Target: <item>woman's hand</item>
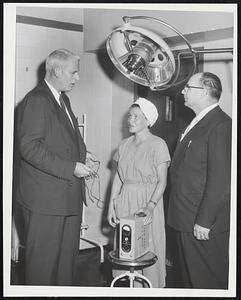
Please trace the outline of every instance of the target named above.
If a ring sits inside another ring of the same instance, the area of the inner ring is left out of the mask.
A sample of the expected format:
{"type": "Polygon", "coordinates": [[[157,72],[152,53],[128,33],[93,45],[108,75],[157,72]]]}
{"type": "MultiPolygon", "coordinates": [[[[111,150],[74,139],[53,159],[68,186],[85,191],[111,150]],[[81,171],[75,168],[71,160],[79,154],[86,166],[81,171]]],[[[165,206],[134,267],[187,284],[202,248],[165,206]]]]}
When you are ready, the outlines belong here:
{"type": "Polygon", "coordinates": [[[144,225],[146,225],[152,222],[153,216],[155,205],[151,202],[149,203],[143,208],[142,208],[135,213],[135,214],[144,213],[146,215],[144,221],[144,225]]]}
{"type": "Polygon", "coordinates": [[[108,213],[108,217],[107,215],[108,222],[112,227],[116,227],[117,223],[118,223],[118,219],[117,219],[114,207],[113,200],[111,200],[110,203],[108,213]]]}

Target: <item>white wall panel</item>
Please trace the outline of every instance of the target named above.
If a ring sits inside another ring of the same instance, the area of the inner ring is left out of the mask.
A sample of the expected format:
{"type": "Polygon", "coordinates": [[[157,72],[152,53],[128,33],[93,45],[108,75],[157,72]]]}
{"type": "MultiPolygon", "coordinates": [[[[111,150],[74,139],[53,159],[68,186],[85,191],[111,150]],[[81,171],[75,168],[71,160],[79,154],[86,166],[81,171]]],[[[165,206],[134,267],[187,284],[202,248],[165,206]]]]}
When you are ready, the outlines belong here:
{"type": "MultiPolygon", "coordinates": [[[[233,60],[235,57],[230,53],[210,53],[204,54],[204,58],[203,69],[204,72],[211,72],[215,74],[220,78],[222,85],[223,91],[220,100],[220,106],[228,115],[232,117],[233,93],[232,95],[233,85],[233,60]]],[[[203,41],[194,43],[191,45],[194,47],[204,47],[204,49],[221,48],[233,48],[233,38],[219,39],[215,39],[211,41],[205,39],[204,35],[203,41]]]]}
{"type": "Polygon", "coordinates": [[[25,94],[37,84],[37,74],[38,68],[44,61],[48,55],[50,53],[56,49],[61,48],[66,48],[74,52],[79,54],[83,52],[83,33],[81,32],[69,31],[27,24],[17,23],[16,26],[16,103],[22,100],[25,94]]]}
{"type": "MultiPolygon", "coordinates": [[[[225,53],[221,54],[205,54],[204,67],[204,71],[212,72],[219,76],[220,80],[221,79],[223,91],[220,100],[220,106],[228,115],[232,117],[233,97],[233,57],[231,53],[225,53]]],[[[211,41],[206,43],[204,48],[216,48],[229,47],[233,47],[233,39],[225,39],[227,40],[211,41]]]]}
{"type": "MultiPolygon", "coordinates": [[[[17,14],[20,15],[29,16],[47,19],[78,24],[83,24],[83,9],[81,8],[77,8],[66,7],[66,5],[62,4],[53,4],[52,7],[49,5],[38,3],[28,3],[30,4],[22,3],[24,4],[19,4],[16,9],[17,14]]],[[[71,5],[74,6],[78,6],[76,5],[71,5]]]]}

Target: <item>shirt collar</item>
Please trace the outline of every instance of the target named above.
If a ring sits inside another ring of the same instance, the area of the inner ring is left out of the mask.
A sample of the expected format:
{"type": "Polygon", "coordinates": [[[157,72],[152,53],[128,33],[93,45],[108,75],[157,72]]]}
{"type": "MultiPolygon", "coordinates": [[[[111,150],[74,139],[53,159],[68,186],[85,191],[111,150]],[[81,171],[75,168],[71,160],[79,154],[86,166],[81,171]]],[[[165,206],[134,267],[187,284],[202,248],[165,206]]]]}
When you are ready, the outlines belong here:
{"type": "Polygon", "coordinates": [[[59,104],[60,104],[59,99],[61,93],[58,92],[46,79],[44,79],[47,85],[51,91],[54,96],[54,97],[59,104]]]}
{"type": "Polygon", "coordinates": [[[195,123],[199,121],[210,111],[219,105],[218,103],[215,103],[211,105],[202,110],[198,115],[197,114],[195,118],[194,118],[196,122],[195,123]]]}

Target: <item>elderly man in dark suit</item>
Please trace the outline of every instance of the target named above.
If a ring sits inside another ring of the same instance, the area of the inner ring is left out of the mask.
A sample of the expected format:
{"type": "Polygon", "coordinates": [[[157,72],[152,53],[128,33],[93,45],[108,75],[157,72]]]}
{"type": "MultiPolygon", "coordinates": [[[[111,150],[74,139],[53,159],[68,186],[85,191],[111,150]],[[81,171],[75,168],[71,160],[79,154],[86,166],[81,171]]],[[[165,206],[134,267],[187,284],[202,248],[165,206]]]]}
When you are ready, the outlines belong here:
{"type": "Polygon", "coordinates": [[[84,177],[89,176],[92,171],[91,165],[86,166],[86,147],[80,134],[76,119],[71,109],[69,99],[65,93],[71,90],[79,78],[79,57],[64,49],[59,49],[50,54],[46,61],[46,75],[44,81],[26,95],[19,107],[17,135],[21,159],[19,181],[17,191],[17,201],[22,205],[25,224],[25,280],[27,285],[73,285],[73,269],[74,259],[78,252],[82,207],[85,197],[85,188],[84,177]]]}
{"type": "Polygon", "coordinates": [[[175,229],[180,261],[180,269],[184,287],[189,288],[206,288],[227,289],[228,285],[229,232],[230,218],[231,138],[231,118],[220,109],[218,103],[222,90],[220,79],[212,73],[206,72],[195,74],[191,77],[182,92],[185,99],[185,105],[193,110],[196,116],[180,137],[173,158],[170,169],[171,190],[170,194],[167,223],[175,229]]]}

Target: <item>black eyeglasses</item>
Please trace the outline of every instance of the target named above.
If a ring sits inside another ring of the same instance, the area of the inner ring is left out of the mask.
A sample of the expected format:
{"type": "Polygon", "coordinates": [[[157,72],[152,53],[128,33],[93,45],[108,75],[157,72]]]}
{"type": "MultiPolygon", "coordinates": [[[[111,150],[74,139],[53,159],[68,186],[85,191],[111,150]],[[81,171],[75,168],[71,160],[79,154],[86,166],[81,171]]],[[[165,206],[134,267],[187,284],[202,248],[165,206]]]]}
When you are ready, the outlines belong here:
{"type": "Polygon", "coordinates": [[[192,88],[197,89],[205,89],[202,87],[192,86],[188,84],[187,83],[184,87],[184,89],[188,89],[192,88]]]}

